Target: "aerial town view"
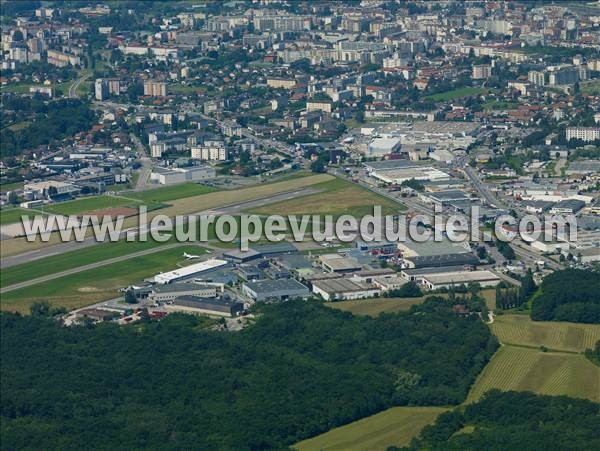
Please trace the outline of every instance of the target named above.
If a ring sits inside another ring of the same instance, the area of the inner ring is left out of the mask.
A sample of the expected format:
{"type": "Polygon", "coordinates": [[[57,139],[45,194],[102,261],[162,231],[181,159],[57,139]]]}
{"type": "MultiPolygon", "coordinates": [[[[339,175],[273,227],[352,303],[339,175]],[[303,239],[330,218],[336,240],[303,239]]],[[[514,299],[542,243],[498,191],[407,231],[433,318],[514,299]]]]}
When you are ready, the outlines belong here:
{"type": "Polygon", "coordinates": [[[242,450],[339,451],[600,449],[600,1],[232,0],[0,0],[0,450],[242,450]]]}

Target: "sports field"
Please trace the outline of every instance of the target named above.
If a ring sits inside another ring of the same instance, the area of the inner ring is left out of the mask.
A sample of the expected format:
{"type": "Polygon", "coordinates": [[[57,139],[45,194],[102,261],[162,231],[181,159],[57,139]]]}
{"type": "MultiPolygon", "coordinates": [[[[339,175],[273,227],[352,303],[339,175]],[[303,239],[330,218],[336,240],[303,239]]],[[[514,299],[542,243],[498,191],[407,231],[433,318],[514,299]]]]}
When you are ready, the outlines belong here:
{"type": "Polygon", "coordinates": [[[463,87],[444,92],[430,95],[425,98],[435,101],[445,101],[452,100],[484,93],[488,91],[486,88],[478,87],[463,87]]]}
{"type": "Polygon", "coordinates": [[[589,361],[583,355],[557,352],[544,352],[537,349],[512,346],[502,346],[478,377],[467,398],[467,403],[476,401],[488,390],[493,389],[523,391],[529,391],[540,394],[553,395],[565,395],[600,402],[600,368],[589,361]]]}
{"type": "Polygon", "coordinates": [[[329,214],[336,216],[347,214],[360,218],[365,215],[373,214],[373,205],[381,205],[383,214],[395,214],[406,208],[398,203],[370,191],[356,184],[340,179],[336,179],[323,183],[313,185],[314,190],[319,188],[322,192],[271,204],[250,210],[251,213],[265,215],[276,213],[280,215],[305,214],[329,214]]]}
{"type": "Polygon", "coordinates": [[[103,300],[119,297],[118,289],[135,282],[139,282],[162,271],[167,271],[190,263],[182,257],[183,252],[198,254],[205,252],[201,247],[191,245],[177,247],[147,255],[142,258],[135,258],[85,271],[3,294],[0,303],[0,309],[23,312],[28,312],[30,306],[33,302],[45,300],[56,306],[61,306],[71,309],[84,306],[103,300]]]}
{"type": "Polygon", "coordinates": [[[367,450],[372,451],[385,450],[390,446],[405,446],[409,444],[411,439],[419,434],[423,427],[434,422],[438,415],[448,409],[437,407],[394,407],[374,415],[356,421],[347,425],[333,429],[321,435],[298,443],[291,447],[299,451],[342,450],[367,450]]]}
{"type": "Polygon", "coordinates": [[[494,323],[490,325],[492,331],[503,344],[514,344],[522,346],[538,347],[543,346],[551,350],[571,352],[582,352],[589,348],[593,348],[595,344],[600,338],[600,324],[583,324],[563,322],[542,322],[532,321],[527,315],[501,315],[495,317],[494,323]]]}

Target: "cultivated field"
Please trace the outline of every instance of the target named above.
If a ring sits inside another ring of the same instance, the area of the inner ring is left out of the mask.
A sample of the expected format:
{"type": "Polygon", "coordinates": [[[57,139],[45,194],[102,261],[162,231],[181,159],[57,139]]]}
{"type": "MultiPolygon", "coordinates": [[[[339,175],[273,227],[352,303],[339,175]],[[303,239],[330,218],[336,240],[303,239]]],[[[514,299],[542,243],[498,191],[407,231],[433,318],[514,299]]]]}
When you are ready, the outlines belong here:
{"type": "Polygon", "coordinates": [[[71,309],[114,298],[119,296],[118,289],[156,274],[189,264],[182,256],[183,252],[198,254],[203,252],[202,248],[190,245],[177,247],[147,255],[142,258],[135,258],[66,276],[28,287],[2,294],[0,305],[1,310],[28,312],[30,305],[37,301],[47,301],[56,306],[61,306],[71,309]]]}
{"type": "Polygon", "coordinates": [[[537,322],[524,315],[501,315],[495,317],[494,323],[490,326],[493,332],[503,344],[512,344],[535,347],[545,346],[547,349],[572,352],[582,352],[589,348],[593,348],[595,344],[600,338],[600,325],[559,322],[537,322]]]}
{"type": "Polygon", "coordinates": [[[540,394],[555,395],[565,395],[600,402],[600,368],[589,361],[582,355],[566,353],[550,352],[544,352],[536,349],[511,346],[502,346],[478,377],[467,398],[467,404],[476,401],[486,392],[491,389],[529,391],[540,394]]]}
{"type": "Polygon", "coordinates": [[[348,214],[358,217],[373,213],[373,205],[381,205],[383,214],[395,214],[404,209],[402,205],[372,192],[356,184],[341,179],[337,179],[324,183],[316,184],[313,188],[324,190],[322,192],[284,201],[253,209],[249,212],[256,214],[266,215],[276,213],[281,215],[302,214],[330,214],[334,216],[348,214]]]}
{"type": "Polygon", "coordinates": [[[393,445],[398,446],[404,446],[409,444],[411,439],[419,434],[423,427],[434,422],[437,416],[448,409],[436,407],[394,407],[369,417],[361,419],[349,424],[329,431],[316,437],[300,442],[292,446],[299,451],[342,450],[384,450],[393,445]]]}

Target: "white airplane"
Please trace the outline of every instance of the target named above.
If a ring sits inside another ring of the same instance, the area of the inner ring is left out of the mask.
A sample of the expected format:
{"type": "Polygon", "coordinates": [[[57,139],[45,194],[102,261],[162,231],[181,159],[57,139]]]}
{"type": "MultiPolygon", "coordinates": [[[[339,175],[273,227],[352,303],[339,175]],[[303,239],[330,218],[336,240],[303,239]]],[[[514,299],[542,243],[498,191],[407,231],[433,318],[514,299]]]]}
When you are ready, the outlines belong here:
{"type": "Polygon", "coordinates": [[[201,258],[201,256],[199,255],[187,254],[189,253],[184,252],[183,255],[185,258],[189,260],[201,258]]]}

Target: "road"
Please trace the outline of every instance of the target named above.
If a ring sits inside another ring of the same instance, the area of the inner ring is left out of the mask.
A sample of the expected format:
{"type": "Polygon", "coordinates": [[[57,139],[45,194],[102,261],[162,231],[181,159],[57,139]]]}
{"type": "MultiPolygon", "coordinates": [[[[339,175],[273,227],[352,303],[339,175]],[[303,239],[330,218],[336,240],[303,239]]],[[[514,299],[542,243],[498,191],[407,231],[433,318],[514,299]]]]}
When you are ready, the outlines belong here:
{"type": "Polygon", "coordinates": [[[545,261],[545,266],[554,270],[559,270],[563,269],[563,266],[547,257],[544,257],[539,253],[535,251],[531,250],[530,246],[519,239],[516,239],[511,242],[511,244],[515,254],[525,261],[529,261],[529,262],[533,267],[537,261],[545,261]]]}
{"type": "Polygon", "coordinates": [[[504,209],[508,210],[508,207],[502,202],[494,195],[490,191],[481,180],[478,176],[475,170],[467,165],[463,168],[464,172],[469,178],[472,184],[478,193],[480,197],[486,201],[490,205],[496,208],[504,209]]]}
{"type": "Polygon", "coordinates": [[[561,176],[563,167],[565,167],[567,160],[566,158],[559,158],[554,167],[554,172],[556,176],[561,176]]]}
{"type": "Polygon", "coordinates": [[[139,171],[139,177],[133,191],[142,191],[148,188],[148,180],[153,166],[151,159],[147,156],[146,151],[142,143],[138,137],[131,132],[130,137],[135,146],[139,156],[140,156],[140,161],[142,165],[139,171]]]}
{"type": "Polygon", "coordinates": [[[89,73],[85,75],[76,80],[70,85],[68,93],[68,97],[71,98],[78,98],[77,91],[78,88],[81,84],[83,82],[91,76],[91,73],[89,73]]]}
{"type": "MultiPolygon", "coordinates": [[[[0,269],[3,269],[48,257],[62,254],[68,252],[87,248],[93,246],[102,244],[102,242],[97,242],[93,236],[87,238],[82,241],[71,241],[40,249],[12,256],[5,257],[0,260],[0,269]]],[[[295,197],[304,196],[318,191],[310,188],[301,188],[303,189],[294,190],[251,200],[229,204],[214,209],[204,210],[193,215],[208,215],[217,212],[223,212],[234,213],[270,203],[287,200],[291,199],[295,197]]],[[[127,232],[137,233],[138,229],[136,226],[122,231],[120,235],[120,239],[124,239],[127,232]]]]}

